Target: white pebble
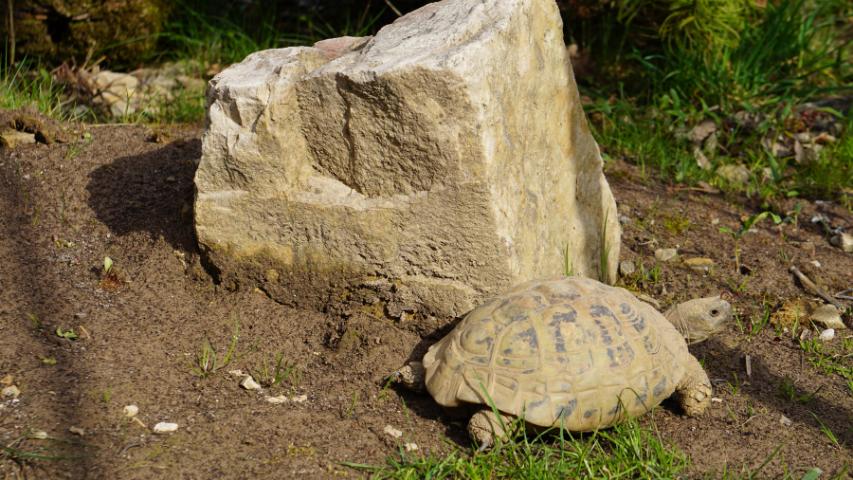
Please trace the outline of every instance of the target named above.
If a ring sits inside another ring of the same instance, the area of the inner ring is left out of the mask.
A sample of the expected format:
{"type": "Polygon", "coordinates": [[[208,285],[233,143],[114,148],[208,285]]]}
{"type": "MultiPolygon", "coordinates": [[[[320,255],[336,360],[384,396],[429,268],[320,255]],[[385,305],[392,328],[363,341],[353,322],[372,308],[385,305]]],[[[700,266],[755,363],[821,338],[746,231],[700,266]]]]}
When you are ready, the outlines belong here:
{"type": "Polygon", "coordinates": [[[305,393],[302,395],[296,396],[292,398],[291,399],[292,402],[297,403],[303,403],[307,401],[308,397],[305,393]]]}
{"type": "Polygon", "coordinates": [[[832,340],[835,336],[835,331],[832,327],[827,329],[823,330],[820,334],[819,338],[823,341],[828,341],[832,340]]]}
{"type": "Polygon", "coordinates": [[[657,249],[654,253],[655,257],[658,261],[665,262],[669,261],[677,257],[678,253],[677,254],[677,249],[673,248],[663,248],[657,249]]]}
{"type": "Polygon", "coordinates": [[[233,369],[235,370],[230,370],[229,369],[228,374],[234,376],[242,377],[246,375],[242,370],[238,369],[233,369]]]}
{"type": "Polygon", "coordinates": [[[43,440],[48,438],[48,433],[44,431],[39,430],[35,431],[34,431],[30,434],[30,438],[35,439],[43,440]]]}
{"type": "Polygon", "coordinates": [[[714,403],[722,403],[722,399],[718,397],[712,397],[710,401],[714,403]]]}
{"type": "Polygon", "coordinates": [[[69,428],[69,432],[80,436],[84,436],[85,435],[85,431],[84,429],[80,427],[73,426],[69,428]]]}
{"type": "Polygon", "coordinates": [[[408,452],[416,451],[420,449],[416,443],[405,443],[404,445],[404,449],[408,452]]]}
{"type": "Polygon", "coordinates": [[[261,389],[261,386],[254,380],[252,376],[248,375],[243,378],[243,379],[240,383],[241,387],[247,390],[256,390],[261,389]]]}
{"type": "Polygon", "coordinates": [[[289,400],[287,396],[283,395],[273,397],[269,396],[265,397],[265,399],[268,403],[275,404],[280,404],[287,403],[289,400]]]}
{"type": "Polygon", "coordinates": [[[20,390],[15,385],[11,385],[2,389],[2,397],[10,397],[14,399],[18,397],[20,394],[20,390]]]}
{"type": "Polygon", "coordinates": [[[164,422],[158,422],[153,428],[153,432],[157,434],[171,433],[176,431],[178,429],[178,425],[176,423],[164,422]]]}
{"type": "Polygon", "coordinates": [[[124,415],[131,418],[136,416],[137,415],[139,410],[137,405],[128,405],[123,408],[124,415]]]}
{"type": "Polygon", "coordinates": [[[394,438],[400,438],[402,435],[402,431],[399,430],[395,428],[390,425],[386,425],[383,431],[385,433],[390,436],[394,438]]]}
{"type": "Polygon", "coordinates": [[[783,415],[782,415],[780,419],[780,424],[787,427],[791,426],[793,423],[793,421],[787,417],[783,415]]]}

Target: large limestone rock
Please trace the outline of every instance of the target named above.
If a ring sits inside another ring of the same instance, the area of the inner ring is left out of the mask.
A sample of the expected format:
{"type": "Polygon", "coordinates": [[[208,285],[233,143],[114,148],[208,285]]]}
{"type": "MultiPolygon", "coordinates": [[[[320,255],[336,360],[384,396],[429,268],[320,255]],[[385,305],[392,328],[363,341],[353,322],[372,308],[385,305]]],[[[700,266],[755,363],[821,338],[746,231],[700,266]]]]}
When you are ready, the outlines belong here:
{"type": "Polygon", "coordinates": [[[323,41],[312,47],[260,51],[220,73],[210,84],[208,120],[196,182],[196,230],[201,245],[227,285],[257,285],[279,301],[320,307],[345,306],[422,325],[430,319],[447,319],[462,314],[488,296],[526,279],[563,273],[567,266],[578,275],[615,278],[620,236],[615,204],[604,176],[598,148],[589,131],[564,46],[560,15],[553,0],[446,0],[420,8],[385,27],[373,38],[342,38],[323,41]]]}

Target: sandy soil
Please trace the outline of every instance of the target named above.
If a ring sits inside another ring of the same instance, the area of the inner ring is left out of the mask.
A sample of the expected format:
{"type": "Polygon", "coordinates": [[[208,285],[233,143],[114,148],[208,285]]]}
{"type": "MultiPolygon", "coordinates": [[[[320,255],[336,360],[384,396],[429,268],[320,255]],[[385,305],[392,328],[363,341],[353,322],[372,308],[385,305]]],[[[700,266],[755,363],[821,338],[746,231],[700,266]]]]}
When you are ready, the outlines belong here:
{"type": "MultiPolygon", "coordinates": [[[[329,317],[276,304],[259,291],[228,291],[217,286],[206,271],[195,246],[192,227],[192,180],[200,149],[198,129],[153,132],[141,126],[85,127],[92,137],[67,144],[25,146],[0,156],[0,376],[20,388],[20,398],[0,400],[0,444],[62,458],[18,463],[0,455],[0,476],[7,478],[328,478],[361,476],[340,462],[381,463],[405,442],[416,442],[422,453],[442,453],[469,444],[462,420],[442,411],[428,397],[384,387],[382,377],[433,342],[393,323],[329,317]],[[222,357],[236,325],[240,325],[236,360],[204,379],[193,374],[193,361],[207,338],[222,357]],[[261,372],[280,354],[293,373],[279,384],[260,393],[241,389],[231,370],[261,372]],[[268,404],[265,395],[308,396],[304,403],[268,404]],[[176,434],[152,435],[150,428],[162,420],[179,424],[176,434]],[[139,405],[138,422],[127,419],[121,410],[128,404],[139,405]],[[15,440],[35,431],[47,432],[49,439],[15,440]],[[104,256],[114,260],[113,275],[102,275],[104,256]],[[399,440],[382,432],[387,424],[404,432],[399,440]],[[58,336],[57,329],[80,335],[75,341],[58,336]]],[[[677,261],[660,264],[659,281],[638,282],[636,276],[622,279],[668,305],[700,295],[726,294],[736,307],[743,330],[735,323],[720,337],[691,348],[708,369],[719,399],[703,418],[690,419],[665,406],[642,418],[691,457],[690,477],[699,477],[761,464],[778,447],[780,452],[761,474],[773,478],[785,468],[800,473],[813,466],[835,474],[850,466],[853,450],[853,392],[843,377],[814,368],[794,338],[771,325],[750,336],[750,319],[760,318],[765,308],[774,313],[794,298],[808,298],[786,269],[793,262],[832,293],[852,287],[853,256],[829,245],[819,228],[807,219],[823,213],[833,225],[853,226],[853,215],[833,204],[804,202],[798,228],[789,224],[780,230],[767,221],[743,238],[741,260],[752,272],[748,277],[736,271],[733,240],[718,230],[721,225],[737,229],[741,216],[755,213],[742,199],[675,188],[641,177],[633,167],[616,163],[608,171],[625,223],[622,258],[652,269],[655,248],[677,246],[684,257],[709,257],[717,264],[709,274],[694,271],[677,261]],[[809,400],[802,403],[785,398],[779,386],[787,381],[809,400]],[[837,436],[837,446],[821,431],[821,422],[837,436]],[[752,375],[746,377],[744,356],[751,357],[752,375]]],[[[847,330],[825,347],[849,367],[852,357],[841,346],[847,330]]]]}

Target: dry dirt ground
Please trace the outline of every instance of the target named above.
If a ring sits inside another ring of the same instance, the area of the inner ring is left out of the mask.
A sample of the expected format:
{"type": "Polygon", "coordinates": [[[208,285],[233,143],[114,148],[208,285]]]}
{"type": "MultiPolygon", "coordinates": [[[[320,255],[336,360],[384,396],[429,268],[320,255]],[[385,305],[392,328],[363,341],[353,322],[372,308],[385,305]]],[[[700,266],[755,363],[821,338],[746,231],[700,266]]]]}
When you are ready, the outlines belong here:
{"type": "MultiPolygon", "coordinates": [[[[193,172],[200,153],[199,130],[188,129],[154,133],[142,126],[88,126],[75,143],[25,146],[0,156],[0,377],[20,388],[19,398],[0,400],[0,446],[15,446],[0,455],[0,478],[328,478],[361,476],[340,462],[381,463],[405,442],[415,442],[423,453],[440,454],[468,443],[462,419],[449,417],[427,397],[383,387],[382,377],[433,341],[390,322],[349,320],[288,308],[271,301],[261,291],[228,291],[218,287],[206,272],[195,247],[192,225],[193,172]],[[229,369],[260,372],[281,354],[290,370],[283,382],[261,393],[241,389],[229,369]],[[223,357],[236,324],[240,326],[236,360],[204,379],[193,374],[193,363],[206,338],[223,357]],[[267,395],[307,396],[305,403],[270,404],[263,399],[267,395]],[[176,434],[156,435],[149,429],[162,420],[179,424],[176,434]],[[61,458],[21,461],[20,455],[36,451],[61,458]],[[124,405],[139,405],[138,422],[123,416],[124,405]],[[106,256],[114,260],[113,275],[105,277],[101,267],[106,256]],[[404,432],[399,440],[382,432],[387,424],[404,432]],[[80,337],[74,341],[57,335],[72,329],[80,337]],[[46,431],[48,439],[20,438],[46,431]]],[[[643,178],[630,165],[614,164],[607,170],[626,222],[622,257],[644,265],[645,277],[636,274],[620,281],[643,289],[665,306],[694,296],[725,293],[737,309],[739,320],[717,339],[691,348],[714,379],[716,401],[703,418],[686,418],[664,406],[641,420],[647,426],[655,425],[664,441],[676,445],[691,457],[690,477],[718,476],[722,471],[758,466],[779,447],[780,451],[760,474],[773,479],[786,468],[800,474],[812,466],[841,475],[853,459],[853,391],[843,377],[815,367],[789,332],[770,324],[751,335],[751,322],[760,322],[764,311],[777,312],[792,299],[808,297],[786,269],[793,262],[833,293],[852,287],[853,256],[829,245],[819,227],[807,220],[820,212],[834,225],[853,227],[853,215],[835,204],[804,202],[798,226],[786,225],[780,230],[767,221],[741,239],[741,260],[751,275],[735,272],[734,239],[719,232],[720,225],[737,229],[742,215],[755,213],[741,199],[676,188],[643,178]],[[677,246],[685,257],[709,257],[717,263],[708,274],[694,271],[677,261],[654,265],[654,248],[677,246]],[[745,355],[751,356],[751,377],[745,373],[745,355]],[[797,400],[785,394],[783,385],[793,386],[797,400]],[[823,425],[835,434],[836,444],[821,429],[823,425]]],[[[850,367],[849,331],[842,331],[826,347],[835,363],[850,367]]]]}

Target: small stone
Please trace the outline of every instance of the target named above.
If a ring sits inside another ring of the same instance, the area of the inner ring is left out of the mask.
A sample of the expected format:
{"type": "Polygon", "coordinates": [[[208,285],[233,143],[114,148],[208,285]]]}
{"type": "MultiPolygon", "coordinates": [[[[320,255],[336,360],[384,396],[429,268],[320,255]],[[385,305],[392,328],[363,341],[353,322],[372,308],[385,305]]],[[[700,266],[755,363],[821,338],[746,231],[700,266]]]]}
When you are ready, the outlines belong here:
{"type": "Polygon", "coordinates": [[[164,422],[158,422],[153,428],[153,432],[156,434],[162,434],[175,432],[178,428],[178,425],[176,423],[164,422]]]}
{"type": "Polygon", "coordinates": [[[790,427],[793,423],[793,421],[789,418],[783,415],[780,418],[780,424],[786,427],[790,427]]]}
{"type": "Polygon", "coordinates": [[[83,436],[85,435],[85,431],[84,429],[80,427],[73,426],[68,429],[70,433],[77,434],[75,435],[83,436]]]}
{"type": "Polygon", "coordinates": [[[707,138],[716,132],[717,128],[715,124],[712,120],[704,120],[692,128],[688,134],[688,137],[692,143],[699,145],[707,138]]]}
{"type": "Polygon", "coordinates": [[[228,374],[234,376],[243,377],[246,375],[242,370],[238,369],[233,369],[235,370],[230,370],[229,369],[228,374]]]}
{"type": "Polygon", "coordinates": [[[20,395],[20,391],[17,386],[13,385],[2,388],[2,397],[15,399],[20,395]]]}
{"type": "Polygon", "coordinates": [[[720,223],[720,219],[717,217],[715,217],[711,219],[711,225],[717,225],[720,223]]]}
{"type": "Polygon", "coordinates": [[[33,431],[30,435],[30,438],[35,439],[43,440],[49,438],[49,436],[47,432],[40,430],[35,430],[37,431],[33,431]]]}
{"type": "Polygon", "coordinates": [[[797,161],[804,163],[811,163],[816,162],[819,158],[820,151],[823,149],[822,145],[814,144],[803,144],[802,147],[802,157],[797,161]]]}
{"type": "Polygon", "coordinates": [[[634,273],[636,270],[635,263],[629,260],[624,260],[619,263],[619,271],[622,276],[628,276],[634,273]]]}
{"type": "Polygon", "coordinates": [[[390,425],[386,425],[384,428],[383,432],[388,435],[394,438],[400,438],[402,435],[402,431],[399,430],[395,428],[390,425]]]}
{"type": "Polygon", "coordinates": [[[819,337],[821,341],[831,341],[835,336],[835,330],[832,328],[827,328],[821,332],[819,337]]]}
{"type": "Polygon", "coordinates": [[[818,136],[814,138],[814,142],[818,144],[822,144],[833,143],[837,140],[835,136],[825,132],[821,132],[818,136]]]}
{"type": "Polygon", "coordinates": [[[821,264],[818,260],[812,260],[810,263],[817,268],[821,268],[822,265],[821,264]]]}
{"type": "Polygon", "coordinates": [[[10,386],[14,383],[14,379],[13,375],[9,374],[7,374],[1,379],[0,380],[0,385],[6,386],[10,386]]]}
{"type": "Polygon", "coordinates": [[[721,398],[717,397],[712,397],[710,400],[711,402],[716,403],[722,403],[723,400],[721,398]]]}
{"type": "Polygon", "coordinates": [[[123,408],[123,412],[125,416],[130,418],[135,417],[138,413],[139,410],[137,405],[128,405],[123,408]]]}
{"type": "Polygon", "coordinates": [[[21,145],[32,144],[36,143],[35,134],[17,131],[18,130],[7,130],[0,133],[0,145],[8,149],[14,149],[21,145]]]}
{"type": "Polygon", "coordinates": [[[734,184],[744,184],[748,183],[750,176],[749,170],[746,166],[739,164],[732,165],[723,165],[718,167],[716,171],[717,175],[734,184]]]}
{"type": "Polygon", "coordinates": [[[671,260],[677,257],[677,249],[673,248],[664,248],[660,249],[656,249],[654,254],[656,259],[662,262],[666,262],[671,260]]]}
{"type": "Polygon", "coordinates": [[[811,142],[812,138],[811,134],[808,132],[801,132],[794,135],[795,139],[803,143],[807,143],[811,142]]]}
{"type": "Polygon", "coordinates": [[[853,235],[846,233],[841,233],[836,235],[835,235],[830,239],[830,243],[835,246],[841,248],[845,252],[849,253],[853,252],[853,235]]]}
{"type": "Polygon", "coordinates": [[[620,224],[622,225],[626,225],[630,223],[631,221],[630,217],[626,216],[628,215],[620,214],[618,218],[620,224]]]}
{"type": "Polygon", "coordinates": [[[841,318],[840,312],[838,310],[833,304],[824,304],[813,311],[811,315],[811,321],[824,327],[824,328],[835,329],[843,329],[845,326],[841,318]]]}
{"type": "Polygon", "coordinates": [[[707,272],[716,264],[712,259],[704,257],[692,257],[684,260],[684,264],[693,270],[703,272],[707,272]]]}
{"type": "Polygon", "coordinates": [[[265,399],[268,403],[275,404],[280,404],[287,403],[289,400],[287,396],[285,395],[280,395],[276,396],[266,396],[265,399]]]}
{"type": "Polygon", "coordinates": [[[405,443],[404,446],[405,451],[410,452],[416,451],[420,449],[416,443],[408,442],[410,443],[405,443]]]}
{"type": "Polygon", "coordinates": [[[710,170],[712,166],[711,163],[703,151],[698,147],[693,148],[693,155],[696,161],[698,166],[704,170],[710,170]]]}
{"type": "Polygon", "coordinates": [[[785,157],[789,157],[795,153],[789,147],[782,143],[778,141],[773,141],[770,147],[771,153],[774,157],[778,158],[785,157]]]}
{"type": "Polygon", "coordinates": [[[240,383],[241,387],[247,390],[257,390],[261,389],[261,385],[254,380],[252,376],[248,375],[243,378],[243,379],[240,383]]]}
{"type": "Polygon", "coordinates": [[[302,394],[291,398],[291,401],[295,403],[304,403],[307,401],[308,397],[306,394],[302,394]]]}

